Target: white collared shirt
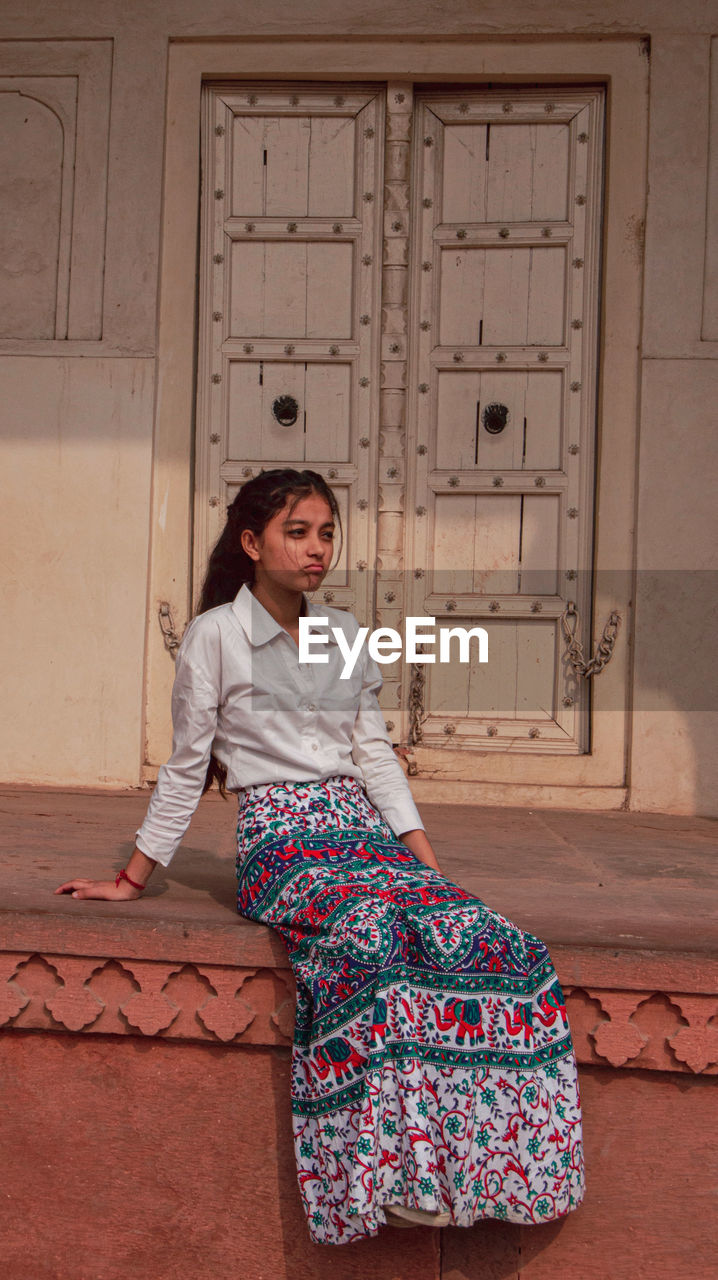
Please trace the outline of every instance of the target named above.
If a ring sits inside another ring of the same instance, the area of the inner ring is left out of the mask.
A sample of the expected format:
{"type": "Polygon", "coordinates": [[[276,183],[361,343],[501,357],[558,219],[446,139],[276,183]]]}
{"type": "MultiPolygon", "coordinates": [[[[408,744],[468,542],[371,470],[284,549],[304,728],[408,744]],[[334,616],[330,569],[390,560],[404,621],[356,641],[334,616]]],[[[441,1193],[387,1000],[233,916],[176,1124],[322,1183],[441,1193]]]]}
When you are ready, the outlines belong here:
{"type": "Polygon", "coordinates": [[[302,663],[294,640],[253,595],[245,583],[234,600],[195,617],[188,626],[177,654],[172,700],[173,748],[169,761],[161,767],[145,818],[136,836],[137,847],[149,857],[167,866],[178,848],[200,798],[211,752],[226,766],[229,791],[271,782],[322,780],[334,775],[348,775],[362,781],[368,796],[397,835],[423,827],[403,771],[394,752],[377,699],[383,676],[364,644],[351,676],[340,680],[345,661],[330,628],[340,626],[351,645],[360,626],[353,614],[304,601],[308,616],[328,618],[329,628],[318,625],[309,629],[330,638],[328,644],[313,645],[312,652],[326,654],[328,662],[302,663]]]}

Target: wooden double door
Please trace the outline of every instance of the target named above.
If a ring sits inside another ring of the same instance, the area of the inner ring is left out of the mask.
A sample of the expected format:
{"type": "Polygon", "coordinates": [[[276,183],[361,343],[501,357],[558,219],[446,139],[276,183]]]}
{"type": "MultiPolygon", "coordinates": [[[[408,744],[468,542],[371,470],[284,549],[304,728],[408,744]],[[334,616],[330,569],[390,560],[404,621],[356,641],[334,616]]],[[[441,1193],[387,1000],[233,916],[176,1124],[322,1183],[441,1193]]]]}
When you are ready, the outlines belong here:
{"type": "Polygon", "coordinates": [[[581,754],[590,746],[589,689],[567,661],[561,619],[572,605],[587,638],[591,608],[603,107],[603,91],[590,86],[419,89],[411,86],[278,84],[206,85],[204,103],[194,559],[197,584],[236,487],[260,469],[286,465],[319,470],[336,490],[345,530],[341,557],[317,598],[351,609],[368,625],[396,625],[407,615],[433,616],[437,627],[486,627],[490,661],[481,664],[475,643],[468,663],[384,666],[386,714],[396,740],[461,751],[581,754]]]}

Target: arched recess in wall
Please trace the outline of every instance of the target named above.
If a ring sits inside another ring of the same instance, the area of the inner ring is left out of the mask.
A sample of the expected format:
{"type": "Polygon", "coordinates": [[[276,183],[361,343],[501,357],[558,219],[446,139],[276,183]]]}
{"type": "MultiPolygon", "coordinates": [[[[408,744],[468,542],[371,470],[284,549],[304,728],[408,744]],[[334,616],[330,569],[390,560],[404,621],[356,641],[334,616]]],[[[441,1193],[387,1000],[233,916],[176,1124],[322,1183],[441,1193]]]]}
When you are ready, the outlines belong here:
{"type": "Polygon", "coordinates": [[[60,267],[65,140],[63,124],[53,110],[41,101],[18,92],[0,92],[0,338],[51,339],[56,336],[58,303],[58,276],[60,267]]]}

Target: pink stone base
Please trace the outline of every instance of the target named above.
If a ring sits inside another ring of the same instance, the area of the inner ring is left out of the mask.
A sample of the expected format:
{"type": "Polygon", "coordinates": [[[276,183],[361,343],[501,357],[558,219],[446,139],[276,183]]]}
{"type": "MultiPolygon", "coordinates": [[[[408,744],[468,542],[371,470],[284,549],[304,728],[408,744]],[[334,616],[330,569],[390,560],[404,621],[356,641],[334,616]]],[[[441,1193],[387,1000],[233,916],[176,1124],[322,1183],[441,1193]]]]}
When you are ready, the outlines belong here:
{"type": "Polygon", "coordinates": [[[566,997],[583,1087],[588,1187],[586,1203],[562,1223],[527,1229],[490,1222],[467,1229],[384,1229],[373,1239],[338,1247],[311,1245],[299,1197],[291,1135],[289,1074],[295,986],[284,947],[275,932],[237,917],[234,902],[234,808],[213,797],[202,801],[184,848],[166,872],[159,867],[145,896],[136,902],[81,902],[52,893],[70,875],[113,875],[126,859],[147,795],[100,796],[20,791],[0,796],[0,1082],[1,1275],[9,1280],[355,1280],[713,1280],[718,1247],[716,1132],[718,1128],[718,865],[715,822],[651,815],[424,807],[444,872],[549,944],[566,997]]]}
{"type": "Polygon", "coordinates": [[[2,1199],[13,1210],[4,1216],[2,1248],[3,1274],[17,1280],[306,1280],[466,1280],[697,1280],[714,1275],[718,1231],[712,1190],[718,1177],[718,1091],[710,1078],[590,1067],[582,1070],[588,1181],[586,1204],[559,1224],[524,1229],[490,1221],[468,1229],[398,1231],[387,1226],[375,1238],[340,1247],[313,1245],[309,1239],[296,1183],[289,1098],[289,1049],[256,1046],[238,1049],[209,1044],[15,1031],[0,1042],[3,1095],[2,1199]]]}

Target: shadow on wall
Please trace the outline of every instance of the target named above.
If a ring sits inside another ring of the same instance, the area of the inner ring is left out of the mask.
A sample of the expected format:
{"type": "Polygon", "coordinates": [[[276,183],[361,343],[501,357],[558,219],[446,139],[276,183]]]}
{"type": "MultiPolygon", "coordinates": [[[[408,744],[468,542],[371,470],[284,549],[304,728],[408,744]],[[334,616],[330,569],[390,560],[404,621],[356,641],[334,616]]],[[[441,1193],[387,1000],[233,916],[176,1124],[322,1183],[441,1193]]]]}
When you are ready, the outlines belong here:
{"type": "Polygon", "coordinates": [[[718,572],[711,570],[642,570],[637,574],[634,686],[629,776],[631,810],[718,817],[718,800],[715,783],[715,764],[718,747],[718,681],[716,677],[714,650],[711,640],[718,626],[718,572]]]}

